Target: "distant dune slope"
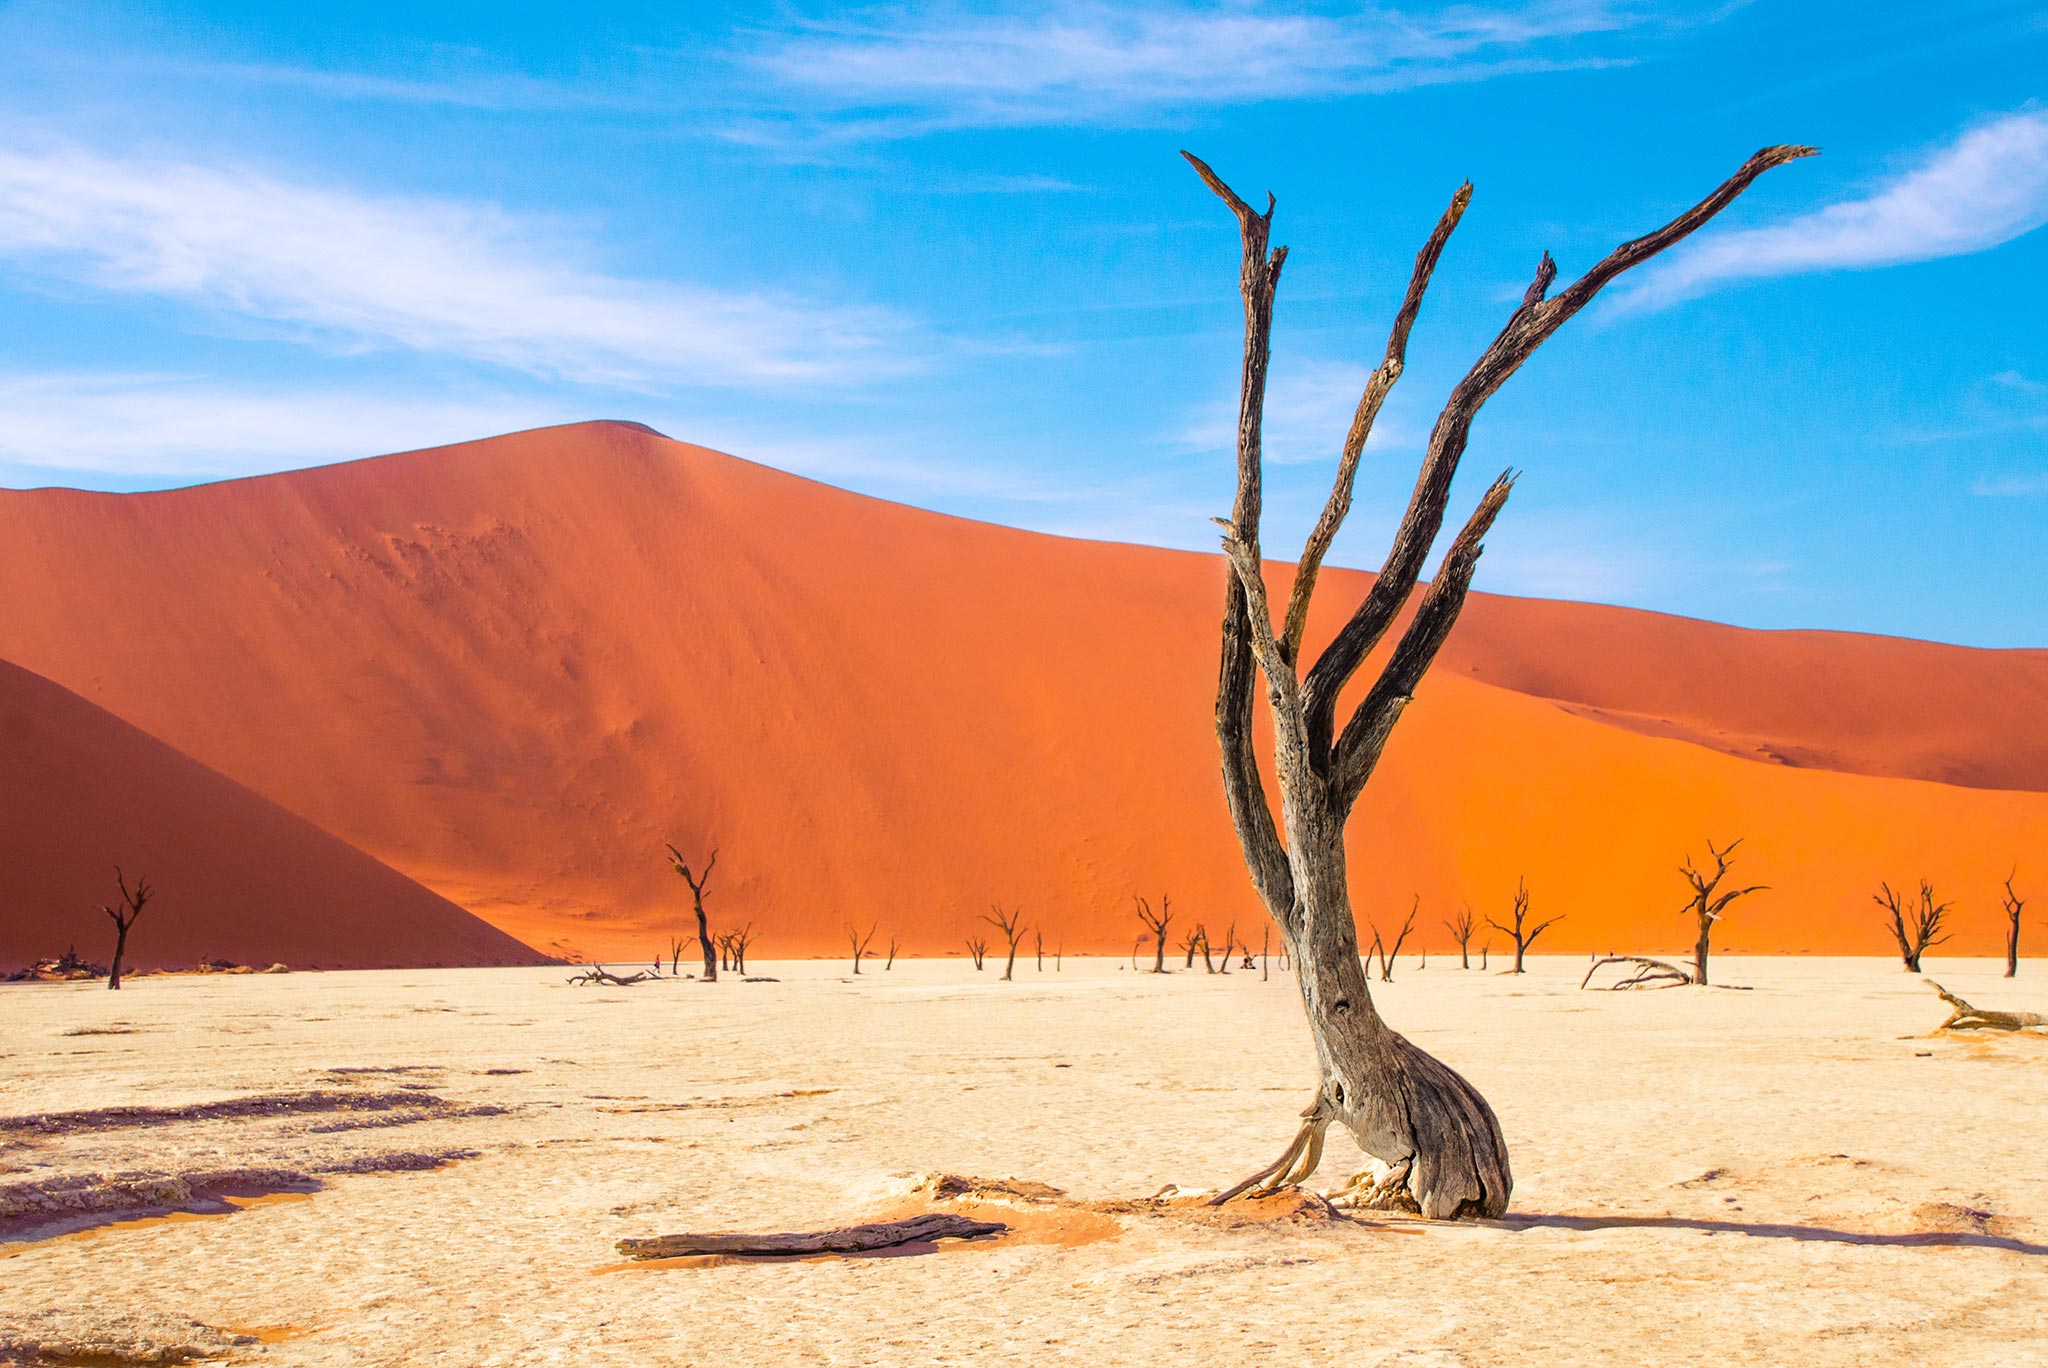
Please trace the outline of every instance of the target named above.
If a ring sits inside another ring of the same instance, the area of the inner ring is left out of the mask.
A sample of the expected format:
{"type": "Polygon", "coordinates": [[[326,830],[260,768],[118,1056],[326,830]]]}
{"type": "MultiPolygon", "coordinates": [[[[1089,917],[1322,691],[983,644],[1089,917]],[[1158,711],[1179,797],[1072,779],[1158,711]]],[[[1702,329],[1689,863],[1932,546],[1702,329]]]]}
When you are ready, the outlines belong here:
{"type": "MultiPolygon", "coordinates": [[[[1132,894],[1171,894],[1182,925],[1259,922],[1224,814],[1209,725],[1221,573],[1214,558],[1027,534],[870,500],[618,424],[585,424],[304,472],[133,497],[44,490],[0,495],[0,654],[48,674],[527,940],[642,956],[681,923],[686,893],[662,857],[662,841],[720,854],[712,914],[759,924],[758,954],[832,952],[848,924],[878,922],[924,954],[954,949],[988,903],[1020,904],[1052,949],[1129,949],[1132,894]]],[[[1980,651],[1830,634],[1761,634],[1626,610],[1481,598],[1403,724],[1353,826],[1353,878],[1361,913],[1387,920],[1420,894],[1429,933],[1461,897],[1497,914],[1525,872],[1541,908],[1570,914],[1544,941],[1556,950],[1684,944],[1676,863],[1706,837],[1747,836],[1745,874],[1773,885],[1732,917],[1722,941],[1747,949],[1881,953],[1871,889],[1928,874],[1964,903],[1959,947],[1992,948],[1995,881],[2015,862],[2048,861],[2048,743],[2038,709],[2045,653],[1980,651]]],[[[1330,576],[1314,633],[1332,632],[1365,577],[1330,576]]]]}
{"type": "Polygon", "coordinates": [[[84,957],[104,963],[111,951],[114,928],[96,908],[118,900],[113,864],[133,881],[144,875],[156,891],[130,937],[129,966],[186,966],[214,957],[263,966],[279,960],[298,968],[539,963],[540,955],[384,865],[57,685],[9,663],[0,664],[0,957],[1,969],[76,947],[84,957]]]}

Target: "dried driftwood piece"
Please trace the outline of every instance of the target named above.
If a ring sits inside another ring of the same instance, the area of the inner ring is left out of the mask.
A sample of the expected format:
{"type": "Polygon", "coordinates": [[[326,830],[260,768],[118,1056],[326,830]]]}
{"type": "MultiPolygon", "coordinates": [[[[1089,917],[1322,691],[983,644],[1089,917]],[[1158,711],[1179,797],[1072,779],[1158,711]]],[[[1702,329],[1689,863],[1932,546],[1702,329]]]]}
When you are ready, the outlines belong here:
{"type": "Polygon", "coordinates": [[[700,1255],[783,1257],[866,1253],[943,1239],[974,1239],[1002,1233],[1009,1229],[1005,1224],[950,1214],[933,1213],[891,1222],[872,1223],[815,1232],[751,1234],[731,1233],[681,1234],[619,1240],[617,1251],[633,1259],[653,1259],[700,1255]]]}
{"type": "Polygon", "coordinates": [[[1594,962],[1581,984],[1581,990],[1588,988],[1591,979],[1598,969],[1609,964],[1629,964],[1637,966],[1633,973],[1608,988],[1613,991],[1686,985],[1697,981],[1682,968],[1669,962],[1645,957],[1623,955],[1603,957],[1594,962]]]}
{"type": "Polygon", "coordinates": [[[2048,1030],[2048,1016],[2029,1012],[2008,1012],[1977,1008],[1947,991],[1932,979],[1922,979],[1953,1009],[1950,1018],[1937,1029],[1950,1030],[1985,1029],[2007,1031],[2032,1030],[2048,1030]]]}
{"type": "Polygon", "coordinates": [[[626,986],[648,980],[654,976],[646,971],[639,971],[632,974],[623,976],[611,973],[600,966],[592,966],[573,976],[567,981],[573,984],[600,984],[614,986],[626,986]]]}

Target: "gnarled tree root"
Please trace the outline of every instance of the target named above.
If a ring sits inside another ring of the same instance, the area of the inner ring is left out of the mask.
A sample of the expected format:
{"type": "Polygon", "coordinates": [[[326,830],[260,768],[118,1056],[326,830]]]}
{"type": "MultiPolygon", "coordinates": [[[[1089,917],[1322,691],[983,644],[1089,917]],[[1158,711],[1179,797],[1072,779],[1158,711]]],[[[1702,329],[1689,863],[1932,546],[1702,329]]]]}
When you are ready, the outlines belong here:
{"type": "Polygon", "coordinates": [[[1209,1199],[1208,1205],[1220,1206],[1247,1192],[1263,1193],[1298,1185],[1313,1173],[1320,1164],[1323,1152],[1325,1133],[1334,1116],[1323,1097],[1319,1094],[1302,1113],[1304,1123],[1286,1150],[1274,1163],[1209,1199]]]}
{"type": "Polygon", "coordinates": [[[1963,1030],[1982,1029],[2006,1031],[2048,1030],[2048,1016],[2029,1012],[2009,1012],[1977,1008],[1952,994],[1930,978],[1922,978],[1951,1007],[1951,1017],[1937,1029],[1948,1030],[1963,1030]]]}

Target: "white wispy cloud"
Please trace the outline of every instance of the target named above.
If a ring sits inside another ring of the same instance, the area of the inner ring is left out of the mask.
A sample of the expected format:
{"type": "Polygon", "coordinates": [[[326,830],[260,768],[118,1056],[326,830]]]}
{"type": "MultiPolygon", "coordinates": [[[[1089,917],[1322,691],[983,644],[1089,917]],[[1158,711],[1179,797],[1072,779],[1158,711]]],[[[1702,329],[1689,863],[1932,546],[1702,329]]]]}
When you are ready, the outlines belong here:
{"type": "Polygon", "coordinates": [[[1621,311],[1660,308],[1736,280],[1819,271],[1873,268],[1977,252],[1994,247],[2048,223],[2048,111],[2032,110],[2011,114],[1973,128],[1917,166],[1858,199],[1844,201],[1772,226],[1702,235],[1648,268],[1613,307],[1621,311]]]}
{"type": "Polygon", "coordinates": [[[25,144],[0,132],[0,257],[28,271],[103,290],[175,299],[215,313],[281,326],[309,339],[352,347],[400,347],[490,363],[540,376],[645,389],[859,383],[912,368],[909,323],[887,310],[718,286],[616,275],[581,263],[593,250],[556,227],[482,202],[373,195],[290,180],[254,168],[109,156],[64,143],[25,144]]]}
{"type": "Polygon", "coordinates": [[[418,448],[588,417],[549,400],[496,395],[454,399],[331,387],[228,385],[202,378],[162,374],[94,372],[0,374],[0,464],[28,470],[189,479],[244,475],[418,448]]]}
{"type": "Polygon", "coordinates": [[[1616,64],[1617,58],[1567,50],[1568,41],[1651,23],[1642,7],[1597,0],[1540,0],[1518,5],[1456,5],[1429,12],[1368,7],[1343,15],[1303,14],[1257,4],[1116,6],[1078,2],[990,15],[950,7],[922,13],[893,8],[763,36],[739,59],[787,91],[839,113],[824,133],[840,137],[904,136],[936,127],[1078,123],[1118,116],[1146,117],[1166,109],[1380,92],[1518,73],[1616,64]]]}
{"type": "MultiPolygon", "coordinates": [[[[1324,359],[1282,360],[1276,360],[1268,383],[1264,413],[1263,446],[1266,460],[1276,466],[1322,462],[1334,469],[1371,368],[1352,362],[1324,359]]],[[[1201,403],[1168,438],[1174,446],[1193,452],[1234,452],[1239,400],[1234,390],[1201,403]]],[[[1418,436],[1401,420],[1399,390],[1375,423],[1368,449],[1415,446],[1418,436]]]]}

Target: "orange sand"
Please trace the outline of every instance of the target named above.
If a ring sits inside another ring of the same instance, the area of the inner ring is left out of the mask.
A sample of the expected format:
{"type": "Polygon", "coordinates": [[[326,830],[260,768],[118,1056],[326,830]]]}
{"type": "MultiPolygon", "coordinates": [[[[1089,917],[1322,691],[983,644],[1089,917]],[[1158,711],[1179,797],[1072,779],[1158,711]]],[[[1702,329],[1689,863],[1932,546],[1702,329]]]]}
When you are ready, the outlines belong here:
{"type": "MultiPolygon", "coordinates": [[[[1128,950],[1131,895],[1170,893],[1179,916],[1258,935],[1261,922],[1224,815],[1209,723],[1221,574],[1219,558],[1027,534],[867,499],[618,424],[584,424],[304,472],[140,496],[46,490],[0,495],[0,654],[66,685],[535,945],[642,959],[683,922],[688,903],[661,844],[721,853],[710,904],[718,922],[755,921],[761,957],[835,952],[849,922],[903,936],[905,953],[948,953],[990,903],[1021,904],[1052,950],[1128,950]]],[[[1459,898],[1497,915],[1525,872],[1540,915],[1569,913],[1541,944],[1556,952],[1687,945],[1675,864],[1706,837],[1747,836],[1742,875],[1773,887],[1735,908],[1719,940],[1738,950],[1885,953],[1870,890],[1927,875],[1960,903],[1956,952],[1989,953],[1997,944],[1996,879],[2048,846],[2048,652],[1990,652],[1830,633],[1758,633],[1626,610],[1481,597],[1408,714],[1353,826],[1354,886],[1362,916],[1397,917],[1419,893],[1428,943],[1459,898]]],[[[1330,633],[1366,577],[1328,578],[1314,631],[1330,633]]]]}
{"type": "Polygon", "coordinates": [[[76,947],[85,958],[103,962],[112,950],[113,926],[96,908],[117,898],[112,865],[118,859],[131,881],[145,874],[157,891],[130,937],[129,968],[192,964],[203,959],[329,967],[539,962],[526,947],[384,865],[47,680],[0,661],[0,827],[5,829],[8,856],[0,861],[0,966],[76,947]]]}

